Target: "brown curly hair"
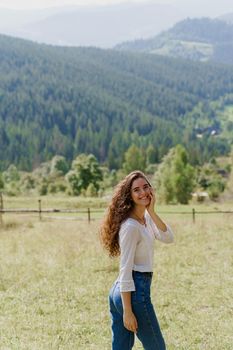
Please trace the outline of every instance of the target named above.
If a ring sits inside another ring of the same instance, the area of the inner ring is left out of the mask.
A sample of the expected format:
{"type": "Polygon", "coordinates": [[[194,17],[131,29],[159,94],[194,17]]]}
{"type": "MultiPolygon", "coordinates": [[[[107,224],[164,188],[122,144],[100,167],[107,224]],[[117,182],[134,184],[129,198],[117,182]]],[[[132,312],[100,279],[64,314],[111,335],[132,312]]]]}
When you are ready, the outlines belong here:
{"type": "Polygon", "coordinates": [[[121,224],[124,220],[128,218],[134,206],[134,203],[131,196],[131,189],[133,181],[139,178],[145,179],[151,188],[151,185],[146,177],[143,172],[136,170],[127,175],[116,187],[111,202],[108,207],[106,216],[101,226],[100,233],[100,238],[102,243],[104,247],[108,252],[110,257],[118,256],[120,254],[119,239],[119,232],[121,224]]]}

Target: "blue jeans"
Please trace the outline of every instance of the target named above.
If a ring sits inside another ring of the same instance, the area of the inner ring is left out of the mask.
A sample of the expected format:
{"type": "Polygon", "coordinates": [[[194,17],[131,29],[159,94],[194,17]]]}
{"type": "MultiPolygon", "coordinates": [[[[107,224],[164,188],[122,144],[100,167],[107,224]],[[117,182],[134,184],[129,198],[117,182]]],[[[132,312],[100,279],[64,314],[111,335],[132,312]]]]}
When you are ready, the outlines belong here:
{"type": "MultiPolygon", "coordinates": [[[[144,350],[166,350],[165,343],[160,328],[150,297],[151,275],[133,271],[133,275],[136,291],[131,292],[131,299],[132,309],[138,324],[138,329],[136,334],[143,346],[144,350]]],[[[134,333],[125,328],[123,322],[123,308],[120,290],[120,284],[118,280],[112,286],[109,297],[110,311],[112,323],[112,350],[132,350],[134,343],[134,333]]]]}

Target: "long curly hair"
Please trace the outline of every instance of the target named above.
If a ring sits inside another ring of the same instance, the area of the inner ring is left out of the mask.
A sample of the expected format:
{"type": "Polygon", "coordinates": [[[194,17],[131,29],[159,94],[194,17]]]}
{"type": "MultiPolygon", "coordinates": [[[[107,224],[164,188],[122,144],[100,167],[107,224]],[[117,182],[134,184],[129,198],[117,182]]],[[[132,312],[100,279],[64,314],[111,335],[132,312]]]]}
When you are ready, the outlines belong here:
{"type": "Polygon", "coordinates": [[[100,233],[100,238],[103,246],[108,252],[110,257],[118,256],[120,254],[119,239],[119,233],[120,227],[122,222],[128,218],[131,212],[134,207],[134,203],[131,196],[131,190],[132,184],[136,179],[141,178],[145,179],[151,188],[150,183],[146,177],[143,172],[136,170],[127,175],[116,187],[112,198],[107,210],[107,213],[103,222],[101,226],[100,233]]]}

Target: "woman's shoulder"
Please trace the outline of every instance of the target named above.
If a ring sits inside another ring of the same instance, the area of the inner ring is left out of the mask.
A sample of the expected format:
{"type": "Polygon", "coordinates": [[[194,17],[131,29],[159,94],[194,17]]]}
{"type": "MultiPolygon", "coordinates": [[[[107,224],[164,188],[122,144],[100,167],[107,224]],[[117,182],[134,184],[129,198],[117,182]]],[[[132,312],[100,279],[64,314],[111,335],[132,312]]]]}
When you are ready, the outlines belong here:
{"type": "Polygon", "coordinates": [[[137,220],[134,219],[130,217],[129,217],[123,221],[121,225],[121,227],[138,227],[138,223],[137,220]]]}
{"type": "Polygon", "coordinates": [[[123,234],[122,233],[127,231],[128,232],[138,232],[139,229],[137,221],[131,218],[127,218],[127,219],[123,221],[121,225],[119,234],[123,234]]]}

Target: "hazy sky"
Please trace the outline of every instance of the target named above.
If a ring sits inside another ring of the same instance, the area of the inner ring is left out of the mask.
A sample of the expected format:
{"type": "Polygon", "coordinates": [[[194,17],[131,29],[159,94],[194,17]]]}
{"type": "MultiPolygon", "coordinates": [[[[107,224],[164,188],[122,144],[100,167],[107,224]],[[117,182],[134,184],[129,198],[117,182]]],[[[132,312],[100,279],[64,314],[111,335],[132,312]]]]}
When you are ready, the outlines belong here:
{"type": "Polygon", "coordinates": [[[214,17],[223,14],[233,12],[233,0],[0,0],[0,8],[19,9],[37,9],[42,8],[55,7],[67,5],[102,5],[107,4],[134,3],[139,3],[152,2],[156,4],[171,4],[176,6],[179,10],[183,10],[186,15],[191,16],[207,16],[214,17]]]}
{"type": "MultiPolygon", "coordinates": [[[[65,5],[96,5],[124,3],[128,2],[132,3],[145,2],[150,2],[149,0],[0,0],[0,7],[11,8],[21,9],[30,8],[40,8],[53,7],[65,5]]],[[[177,0],[152,0],[151,2],[158,3],[173,3],[177,0]]]]}

